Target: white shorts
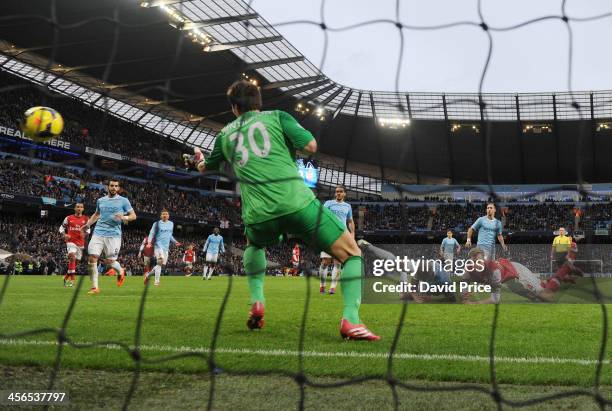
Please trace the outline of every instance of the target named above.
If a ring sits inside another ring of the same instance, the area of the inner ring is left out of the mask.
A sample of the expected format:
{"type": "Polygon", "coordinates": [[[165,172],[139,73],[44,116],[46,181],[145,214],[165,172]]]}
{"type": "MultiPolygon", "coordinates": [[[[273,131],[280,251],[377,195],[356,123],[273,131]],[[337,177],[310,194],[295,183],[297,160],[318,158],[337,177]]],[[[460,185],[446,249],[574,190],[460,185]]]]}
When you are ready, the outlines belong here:
{"type": "Polygon", "coordinates": [[[208,253],[208,251],[206,254],[206,258],[205,259],[207,263],[217,263],[218,259],[218,253],[208,253]]]}
{"type": "Polygon", "coordinates": [[[327,253],[323,251],[320,254],[320,258],[333,258],[332,256],[327,253]]]}
{"type": "Polygon", "coordinates": [[[163,262],[165,265],[168,261],[168,251],[158,247],[155,247],[154,250],[154,254],[157,260],[163,260],[163,262]]]}
{"type": "Polygon", "coordinates": [[[118,256],[121,246],[121,237],[102,237],[94,234],[91,238],[88,247],[88,254],[91,255],[101,257],[112,260],[116,260],[118,256]]]}
{"type": "Polygon", "coordinates": [[[537,300],[539,294],[542,290],[542,288],[539,277],[522,264],[514,262],[512,263],[518,274],[518,278],[505,282],[505,283],[510,290],[515,293],[531,300],[537,300]]]}
{"type": "Polygon", "coordinates": [[[81,260],[83,255],[83,248],[85,247],[80,247],[75,244],[71,242],[67,242],[69,243],[66,243],[67,250],[67,254],[74,253],[76,257],[77,260],[81,260]]]}
{"type": "Polygon", "coordinates": [[[476,245],[484,251],[485,259],[491,261],[491,260],[495,260],[496,255],[495,251],[495,246],[491,247],[490,247],[483,245],[476,245]]]}

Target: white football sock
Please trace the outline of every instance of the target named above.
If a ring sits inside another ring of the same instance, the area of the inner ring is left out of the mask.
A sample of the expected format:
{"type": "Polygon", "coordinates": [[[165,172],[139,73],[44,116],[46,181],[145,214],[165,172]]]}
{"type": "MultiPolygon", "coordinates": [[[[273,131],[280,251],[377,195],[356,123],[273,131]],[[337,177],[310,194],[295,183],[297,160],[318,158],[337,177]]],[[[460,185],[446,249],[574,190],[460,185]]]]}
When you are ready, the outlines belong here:
{"type": "Polygon", "coordinates": [[[207,279],[211,279],[212,276],[214,271],[214,267],[210,267],[209,270],[208,274],[207,279]]]}
{"type": "Polygon", "coordinates": [[[206,278],[207,276],[208,267],[206,264],[203,268],[203,278],[206,278]]]}
{"type": "Polygon", "coordinates": [[[90,276],[92,283],[92,288],[98,288],[98,275],[97,264],[93,263],[95,264],[88,263],[88,268],[90,276]]]}
{"type": "Polygon", "coordinates": [[[329,269],[328,265],[321,264],[319,268],[320,280],[320,287],[325,287],[326,283],[326,279],[328,274],[329,269]]]}
{"type": "Polygon", "coordinates": [[[161,272],[162,268],[160,265],[156,265],[154,268],[155,277],[155,281],[156,283],[160,281],[161,272]]]}
{"type": "Polygon", "coordinates": [[[332,271],[331,278],[332,278],[331,282],[330,289],[335,289],[337,285],[337,281],[340,274],[340,268],[338,265],[334,264],[332,271]]]}

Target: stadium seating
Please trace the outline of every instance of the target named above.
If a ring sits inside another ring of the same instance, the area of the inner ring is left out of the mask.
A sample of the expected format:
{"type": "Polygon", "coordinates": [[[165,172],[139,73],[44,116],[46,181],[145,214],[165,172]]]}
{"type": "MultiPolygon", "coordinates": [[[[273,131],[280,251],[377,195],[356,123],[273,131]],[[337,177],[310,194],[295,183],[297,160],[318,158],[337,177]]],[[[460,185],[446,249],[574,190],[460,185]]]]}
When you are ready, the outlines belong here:
{"type": "MultiPolygon", "coordinates": [[[[43,196],[69,202],[79,201],[88,204],[95,204],[95,200],[103,194],[103,188],[93,188],[89,183],[99,184],[105,181],[104,176],[96,176],[59,166],[55,167],[37,165],[34,169],[31,164],[6,160],[0,163],[0,192],[38,196],[43,196]]],[[[122,188],[136,210],[155,214],[159,213],[161,207],[167,207],[172,214],[186,218],[218,224],[222,217],[226,217],[233,225],[240,225],[241,221],[239,209],[232,201],[222,197],[206,196],[195,191],[161,186],[152,182],[138,183],[122,179],[122,188]]]]}

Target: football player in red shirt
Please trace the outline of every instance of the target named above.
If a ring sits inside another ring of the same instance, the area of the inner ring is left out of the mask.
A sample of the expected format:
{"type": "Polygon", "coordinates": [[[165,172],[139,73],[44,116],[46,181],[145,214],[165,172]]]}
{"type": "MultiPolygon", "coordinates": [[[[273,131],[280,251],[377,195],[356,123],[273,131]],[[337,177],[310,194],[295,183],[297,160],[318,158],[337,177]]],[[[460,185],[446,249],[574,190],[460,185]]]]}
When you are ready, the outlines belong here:
{"type": "Polygon", "coordinates": [[[75,213],[65,217],[62,224],[59,229],[60,233],[64,234],[64,239],[67,248],[68,266],[67,274],[63,278],[65,287],[72,287],[76,278],[76,270],[77,264],[81,261],[85,244],[85,237],[90,231],[88,228],[84,234],[83,228],[86,224],[88,220],[87,216],[83,214],[84,210],[84,203],[76,203],[74,209],[75,213]]]}
{"type": "Polygon", "coordinates": [[[291,263],[292,267],[290,271],[292,276],[296,276],[299,275],[299,267],[301,259],[300,253],[301,253],[299,245],[298,246],[297,242],[292,250],[292,254],[291,263]]]}
{"type": "Polygon", "coordinates": [[[148,280],[148,274],[152,268],[151,260],[154,256],[154,249],[152,244],[148,242],[148,236],[145,236],[141,244],[138,255],[138,258],[143,258],[144,264],[144,273],[143,271],[144,283],[146,284],[148,280]]]}
{"type": "Polygon", "coordinates": [[[567,253],[566,260],[559,268],[553,276],[546,282],[542,282],[543,287],[554,291],[558,291],[562,282],[571,283],[575,283],[577,277],[580,277],[584,275],[582,270],[574,265],[577,255],[578,249],[576,241],[572,240],[571,245],[567,253]]]}
{"type": "Polygon", "coordinates": [[[185,250],[182,261],[184,265],[185,276],[188,277],[192,275],[193,265],[196,261],[196,257],[195,253],[194,246],[193,244],[189,244],[187,249],[185,250]]]}
{"type": "Polygon", "coordinates": [[[555,291],[543,287],[538,276],[522,264],[501,258],[496,260],[485,260],[485,251],[478,247],[471,249],[468,255],[468,259],[477,263],[477,267],[482,267],[482,269],[476,269],[466,272],[462,279],[463,282],[475,282],[481,284],[487,284],[491,286],[491,296],[483,300],[471,300],[471,292],[462,292],[462,303],[494,303],[496,304],[501,302],[501,288],[503,283],[514,293],[533,301],[552,302],[554,298],[555,291]]]}

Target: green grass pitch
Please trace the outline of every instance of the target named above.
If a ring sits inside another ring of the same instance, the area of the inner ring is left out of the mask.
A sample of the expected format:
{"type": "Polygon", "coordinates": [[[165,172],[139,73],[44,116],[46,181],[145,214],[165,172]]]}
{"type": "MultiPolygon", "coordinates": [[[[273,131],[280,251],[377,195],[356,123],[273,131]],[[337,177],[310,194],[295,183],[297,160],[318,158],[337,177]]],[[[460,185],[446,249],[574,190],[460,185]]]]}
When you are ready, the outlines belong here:
{"type": "MultiPolygon", "coordinates": [[[[249,307],[247,284],[245,277],[216,277],[209,282],[195,276],[190,278],[178,277],[163,277],[160,287],[150,287],[145,308],[141,342],[144,359],[154,359],[186,351],[208,349],[223,297],[231,281],[231,292],[223,317],[217,345],[216,363],[226,372],[276,371],[293,373],[298,370],[298,342],[308,283],[305,278],[268,277],[265,281],[266,303],[266,328],[256,331],[247,330],[245,323],[249,307]]],[[[505,384],[588,386],[594,383],[596,361],[602,338],[602,308],[594,304],[551,305],[501,304],[495,349],[498,382],[505,384]]],[[[490,381],[488,354],[494,306],[430,305],[409,305],[393,368],[396,378],[439,382],[473,382],[486,383],[490,381]]],[[[401,305],[362,305],[361,316],[366,324],[383,338],[379,343],[345,342],[340,338],[338,329],[342,304],[342,295],[318,295],[318,279],[312,279],[305,343],[304,372],[311,378],[346,378],[362,376],[382,376],[386,375],[387,355],[400,317],[401,305]]],[[[101,277],[101,295],[90,296],[85,293],[90,281],[86,278],[67,328],[67,336],[76,342],[118,341],[132,346],[140,300],[144,287],[141,277],[128,277],[123,287],[117,289],[113,278],[101,277]]],[[[39,277],[17,276],[11,278],[0,310],[0,333],[11,334],[44,327],[60,327],[66,310],[76,288],[64,288],[60,277],[39,277]]],[[[52,332],[29,336],[0,340],[0,364],[9,367],[28,365],[52,366],[57,348],[52,332]]],[[[65,347],[62,359],[62,370],[99,370],[103,372],[129,372],[134,362],[125,351],[112,347],[78,349],[65,347]]],[[[194,373],[207,374],[207,363],[196,357],[145,365],[144,369],[153,372],[194,373]]],[[[612,332],[608,338],[602,384],[612,384],[610,360],[612,332]]]]}

